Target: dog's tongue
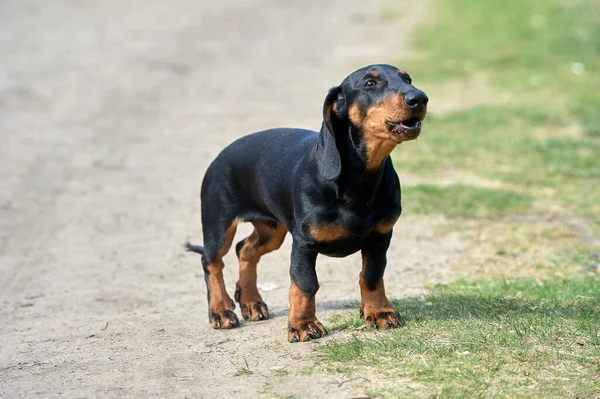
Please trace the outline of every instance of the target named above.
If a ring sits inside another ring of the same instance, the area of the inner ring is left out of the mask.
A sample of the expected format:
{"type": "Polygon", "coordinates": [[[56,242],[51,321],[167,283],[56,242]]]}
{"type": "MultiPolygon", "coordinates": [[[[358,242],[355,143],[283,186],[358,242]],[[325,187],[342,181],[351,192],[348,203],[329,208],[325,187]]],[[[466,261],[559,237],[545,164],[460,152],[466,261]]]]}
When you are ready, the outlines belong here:
{"type": "Polygon", "coordinates": [[[401,132],[403,128],[402,124],[398,123],[399,124],[393,124],[392,127],[391,131],[394,133],[399,133],[401,132]]]}

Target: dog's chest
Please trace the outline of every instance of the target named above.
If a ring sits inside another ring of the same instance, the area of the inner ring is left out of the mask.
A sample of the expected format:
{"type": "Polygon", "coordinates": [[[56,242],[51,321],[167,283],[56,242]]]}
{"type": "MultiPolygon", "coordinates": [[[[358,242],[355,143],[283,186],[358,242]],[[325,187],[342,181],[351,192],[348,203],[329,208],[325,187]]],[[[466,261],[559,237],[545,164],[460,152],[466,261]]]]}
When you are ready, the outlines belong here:
{"type": "Polygon", "coordinates": [[[357,211],[353,209],[341,208],[329,209],[322,213],[318,219],[308,224],[308,233],[316,242],[320,252],[334,256],[345,256],[360,250],[365,239],[372,233],[385,234],[389,232],[400,215],[400,208],[391,204],[387,206],[357,211]]]}

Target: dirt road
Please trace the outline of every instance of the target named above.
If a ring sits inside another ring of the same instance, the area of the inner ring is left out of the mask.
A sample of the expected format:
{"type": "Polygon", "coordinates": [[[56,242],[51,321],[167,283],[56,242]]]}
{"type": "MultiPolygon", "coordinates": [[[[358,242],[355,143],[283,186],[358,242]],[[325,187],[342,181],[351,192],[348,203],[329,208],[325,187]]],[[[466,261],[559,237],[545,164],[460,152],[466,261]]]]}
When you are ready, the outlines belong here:
{"type": "MultiPolygon", "coordinates": [[[[282,288],[262,294],[277,317],[227,332],[211,330],[207,322],[205,290],[199,258],[182,252],[181,244],[188,239],[201,242],[198,191],[205,167],[221,148],[243,134],[274,126],[320,127],[322,101],[328,89],[354,69],[368,63],[400,60],[406,53],[405,38],[422,10],[414,10],[414,2],[397,1],[396,8],[413,7],[412,11],[392,24],[380,22],[381,3],[357,1],[283,1],[239,0],[235,2],[135,0],[74,1],[5,0],[0,2],[0,391],[1,397],[247,397],[290,395],[301,397],[350,397],[378,382],[339,384],[348,376],[315,372],[309,376],[297,372],[312,365],[317,343],[289,345],[286,338],[289,237],[281,250],[265,257],[259,267],[259,281],[275,283],[282,288]]],[[[456,258],[461,245],[453,235],[438,239],[433,220],[402,217],[391,252],[387,287],[393,296],[418,293],[422,284],[446,273],[446,265],[456,258]]],[[[318,299],[320,319],[326,321],[342,301],[357,300],[359,261],[356,256],[342,260],[322,259],[318,266],[322,286],[318,299]]],[[[226,282],[232,295],[236,279],[235,254],[226,257],[226,282]]],[[[251,229],[240,227],[237,240],[251,229]]],[[[407,144],[403,152],[417,149],[407,144]]]]}

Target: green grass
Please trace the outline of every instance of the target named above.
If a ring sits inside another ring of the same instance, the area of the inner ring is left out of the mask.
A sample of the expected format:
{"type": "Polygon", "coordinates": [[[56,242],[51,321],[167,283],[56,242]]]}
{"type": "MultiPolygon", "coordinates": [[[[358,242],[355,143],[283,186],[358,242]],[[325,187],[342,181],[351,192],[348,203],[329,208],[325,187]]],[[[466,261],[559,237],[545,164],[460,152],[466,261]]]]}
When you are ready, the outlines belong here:
{"type": "MultiPolygon", "coordinates": [[[[600,279],[596,277],[565,279],[542,283],[532,279],[522,279],[499,281],[477,281],[459,280],[448,285],[433,287],[430,294],[423,298],[406,298],[392,303],[408,320],[407,327],[382,334],[356,334],[349,338],[328,344],[324,350],[325,360],[333,364],[375,367],[383,374],[391,378],[408,378],[424,385],[427,395],[447,397],[536,397],[591,396],[600,390],[600,279]]],[[[332,324],[351,326],[361,323],[360,319],[348,317],[346,321],[339,319],[332,324]]],[[[390,387],[386,392],[394,397],[394,388],[390,387]]]]}
{"type": "Polygon", "coordinates": [[[236,376],[250,375],[253,374],[246,359],[244,357],[244,366],[242,366],[238,367],[235,373],[235,377],[236,376]]]}
{"type": "Polygon", "coordinates": [[[406,186],[403,191],[405,212],[409,213],[432,214],[441,213],[452,216],[471,217],[497,217],[520,211],[524,213],[529,213],[534,199],[531,195],[518,193],[510,190],[500,190],[476,187],[460,184],[442,187],[432,184],[422,184],[413,186],[406,186]]]}
{"type": "MultiPolygon", "coordinates": [[[[417,145],[404,143],[393,156],[403,187],[403,206],[405,215],[444,215],[439,224],[440,238],[449,231],[458,231],[465,244],[459,265],[452,265],[454,272],[471,277],[431,288],[426,296],[401,299],[393,304],[407,319],[406,328],[378,333],[364,331],[357,311],[334,316],[328,325],[336,334],[323,349],[325,370],[356,375],[375,373],[380,381],[378,394],[388,397],[600,397],[600,285],[598,248],[589,247],[600,235],[600,3],[594,0],[431,0],[426,21],[415,29],[415,58],[398,63],[410,72],[416,86],[430,94],[430,114],[417,145]]],[[[393,23],[396,14],[387,14],[387,23],[393,23]]]]}
{"type": "MultiPolygon", "coordinates": [[[[347,329],[354,329],[358,328],[364,324],[364,322],[362,319],[356,318],[348,314],[336,314],[331,317],[329,321],[328,328],[333,331],[341,331],[347,329]]],[[[353,306],[353,310],[357,310],[359,308],[359,304],[357,301],[353,306]]]]}
{"type": "Polygon", "coordinates": [[[590,67],[598,65],[598,60],[592,56],[600,51],[599,29],[597,25],[600,9],[596,1],[530,0],[526,2],[515,0],[493,0],[482,2],[475,0],[439,0],[430,8],[435,13],[430,23],[420,28],[416,43],[416,49],[426,48],[422,58],[426,61],[434,59],[439,63],[430,64],[426,72],[429,77],[444,81],[452,77],[463,77],[482,70],[493,70],[506,77],[506,71],[513,74],[513,85],[518,85],[518,76],[515,72],[541,75],[566,73],[571,62],[582,62],[590,67]]]}
{"type": "Polygon", "coordinates": [[[243,367],[241,367],[237,369],[235,374],[236,376],[249,375],[253,374],[253,373],[249,368],[243,367]]]}
{"type": "Polygon", "coordinates": [[[314,372],[314,368],[312,367],[306,367],[308,368],[303,368],[298,370],[297,373],[300,375],[312,375],[314,372]]]}
{"type": "Polygon", "coordinates": [[[289,371],[285,369],[274,369],[276,370],[272,370],[273,375],[278,376],[285,376],[289,374],[289,371]]]}
{"type": "MultiPolygon", "coordinates": [[[[411,73],[416,85],[430,94],[430,117],[417,147],[403,146],[395,156],[398,172],[435,178],[449,174],[468,175],[509,185],[521,193],[530,194],[537,198],[541,209],[552,208],[548,213],[586,215],[598,218],[600,211],[600,119],[600,20],[600,4],[592,0],[563,1],[553,0],[489,0],[435,0],[429,9],[435,13],[419,30],[414,47],[421,50],[414,59],[403,63],[411,73]],[[436,115],[436,97],[461,105],[464,96],[478,96],[476,89],[472,94],[453,89],[449,94],[443,86],[451,80],[472,86],[472,76],[485,76],[490,87],[474,105],[453,112],[436,115]]],[[[452,209],[456,210],[455,217],[465,216],[462,208],[452,206],[456,199],[453,195],[443,195],[439,209],[452,216],[452,209]]],[[[521,201],[517,201],[501,212],[524,212],[521,201]]],[[[429,207],[420,207],[417,212],[430,213],[429,207]]],[[[463,190],[455,190],[453,194],[462,195],[463,190]]]]}

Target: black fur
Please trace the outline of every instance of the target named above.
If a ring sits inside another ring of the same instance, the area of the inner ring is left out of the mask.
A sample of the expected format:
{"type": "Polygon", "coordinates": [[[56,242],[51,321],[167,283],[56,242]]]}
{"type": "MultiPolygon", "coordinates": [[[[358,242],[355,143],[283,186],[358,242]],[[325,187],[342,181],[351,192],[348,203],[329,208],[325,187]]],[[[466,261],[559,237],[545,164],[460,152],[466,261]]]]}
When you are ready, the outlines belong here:
{"type": "MultiPolygon", "coordinates": [[[[332,88],[326,97],[323,108],[323,123],[319,132],[304,129],[286,128],[270,129],[242,137],[224,149],[209,166],[202,183],[201,198],[204,247],[186,244],[187,250],[203,254],[203,265],[211,263],[223,248],[225,233],[235,220],[250,221],[260,220],[275,226],[279,221],[293,237],[290,273],[291,278],[308,298],[314,296],[319,288],[315,267],[318,254],[343,257],[361,250],[370,257],[364,280],[372,287],[382,278],[386,265],[386,253],[391,237],[391,230],[381,234],[373,230],[386,221],[395,220],[402,212],[400,184],[389,155],[375,170],[367,170],[368,155],[364,129],[351,123],[349,115],[351,105],[355,104],[364,118],[369,108],[380,103],[384,97],[395,94],[420,101],[412,111],[422,119],[425,115],[426,95],[412,85],[409,76],[390,65],[373,65],[356,71],[345,79],[340,86],[332,88]],[[309,225],[343,225],[351,234],[333,240],[321,241],[310,235],[309,225]],[[377,81],[373,89],[366,86],[369,79],[377,81]],[[371,71],[376,71],[376,78],[369,78],[371,71]]],[[[241,242],[236,249],[239,254],[241,242]]]]}
{"type": "Polygon", "coordinates": [[[201,255],[205,254],[204,253],[204,249],[203,247],[198,245],[194,245],[188,242],[184,245],[185,250],[189,252],[195,252],[201,255]]]}

